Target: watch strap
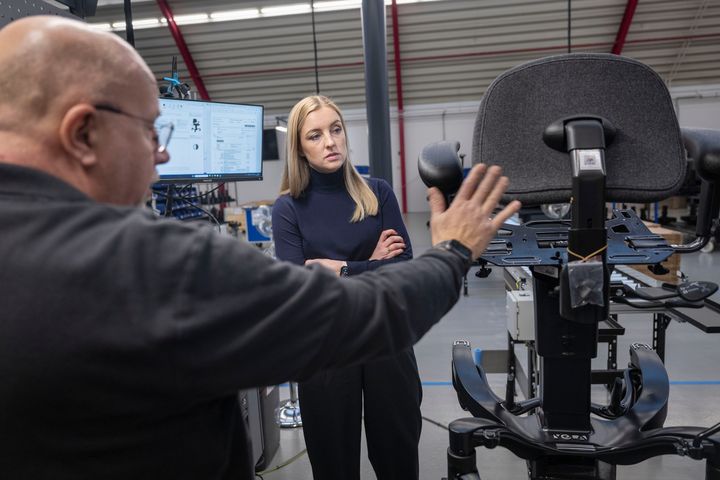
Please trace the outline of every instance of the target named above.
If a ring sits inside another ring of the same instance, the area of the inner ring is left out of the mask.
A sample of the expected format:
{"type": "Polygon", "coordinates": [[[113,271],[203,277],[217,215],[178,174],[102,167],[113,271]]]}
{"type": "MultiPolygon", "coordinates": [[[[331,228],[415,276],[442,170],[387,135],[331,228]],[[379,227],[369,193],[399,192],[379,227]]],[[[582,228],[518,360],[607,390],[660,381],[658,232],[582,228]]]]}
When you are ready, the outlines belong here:
{"type": "Polygon", "coordinates": [[[472,250],[459,241],[454,239],[452,240],[446,240],[435,244],[433,248],[449,251],[460,257],[463,260],[465,267],[466,272],[470,268],[474,260],[472,250]]]}

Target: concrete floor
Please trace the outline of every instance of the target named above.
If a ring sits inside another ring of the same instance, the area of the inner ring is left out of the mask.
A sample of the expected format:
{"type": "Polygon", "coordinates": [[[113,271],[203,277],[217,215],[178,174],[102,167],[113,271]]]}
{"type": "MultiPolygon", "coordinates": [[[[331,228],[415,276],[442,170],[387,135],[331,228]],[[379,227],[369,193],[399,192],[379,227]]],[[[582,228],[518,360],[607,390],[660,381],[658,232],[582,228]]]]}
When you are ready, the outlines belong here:
{"type": "MultiPolygon", "coordinates": [[[[451,344],[456,339],[468,339],[473,346],[485,349],[504,349],[506,342],[504,282],[501,269],[494,268],[489,278],[479,279],[471,272],[469,276],[469,296],[461,298],[455,307],[417,345],[415,350],[424,387],[422,410],[425,419],[420,445],[420,476],[422,480],[437,480],[446,475],[447,430],[430,421],[446,426],[452,420],[469,415],[459,408],[450,380],[451,344]]],[[[689,324],[672,322],[667,331],[666,364],[671,381],[669,412],[666,425],[689,425],[710,426],[720,421],[720,409],[715,402],[720,394],[720,349],[716,348],[720,337],[702,332],[689,324]]],[[[656,457],[639,465],[618,467],[617,479],[664,479],[671,480],[704,478],[704,463],[674,456],[656,457]]],[[[302,430],[281,430],[281,446],[262,478],[269,480],[312,480],[312,475],[306,453],[276,471],[269,471],[305,450],[302,430]]],[[[507,451],[499,448],[492,450],[478,449],[478,466],[483,480],[527,479],[525,463],[507,451]]],[[[620,316],[620,322],[626,329],[626,334],[618,340],[618,365],[627,364],[629,344],[636,341],[651,343],[652,322],[650,315],[620,316]]],[[[720,283],[720,250],[712,253],[687,254],[682,257],[682,270],[693,280],[707,280],[720,283]]],[[[409,214],[406,220],[415,253],[419,254],[430,246],[426,214],[409,214]]],[[[363,446],[361,474],[363,480],[376,479],[363,446]]],[[[503,393],[504,375],[489,375],[496,392],[503,393]]],[[[605,393],[601,387],[594,387],[594,400],[605,402],[605,393]]],[[[596,363],[600,369],[605,361],[602,349],[596,363]]],[[[281,398],[288,398],[288,388],[281,388],[281,398]]],[[[720,302],[720,292],[712,297],[720,302]]]]}

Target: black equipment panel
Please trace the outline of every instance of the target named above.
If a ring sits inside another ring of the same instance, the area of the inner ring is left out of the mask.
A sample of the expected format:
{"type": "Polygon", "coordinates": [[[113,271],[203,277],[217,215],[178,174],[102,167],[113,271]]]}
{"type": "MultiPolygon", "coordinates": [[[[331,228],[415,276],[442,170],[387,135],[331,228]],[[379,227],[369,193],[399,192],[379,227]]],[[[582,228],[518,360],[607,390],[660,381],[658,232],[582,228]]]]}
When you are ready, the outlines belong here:
{"type": "MultiPolygon", "coordinates": [[[[568,233],[570,226],[568,221],[532,221],[522,225],[504,224],[501,229],[480,258],[496,266],[558,266],[567,262],[568,233]]],[[[665,260],[674,253],[672,246],[661,236],[650,232],[633,210],[614,209],[612,218],[606,222],[608,240],[607,263],[611,265],[656,264],[665,260]]]]}
{"type": "Polygon", "coordinates": [[[710,300],[705,300],[704,304],[705,308],[699,309],[677,308],[671,308],[670,313],[691,324],[706,333],[720,333],[720,304],[710,300]]]}

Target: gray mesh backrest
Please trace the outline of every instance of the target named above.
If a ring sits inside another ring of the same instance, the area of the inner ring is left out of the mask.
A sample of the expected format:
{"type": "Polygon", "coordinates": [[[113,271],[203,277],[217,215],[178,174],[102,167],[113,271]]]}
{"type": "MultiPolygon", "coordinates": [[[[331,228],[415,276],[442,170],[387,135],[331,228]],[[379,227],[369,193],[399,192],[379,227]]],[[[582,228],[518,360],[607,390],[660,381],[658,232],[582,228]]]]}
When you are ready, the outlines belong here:
{"type": "Polygon", "coordinates": [[[472,157],[474,163],[499,164],[512,183],[504,200],[516,198],[528,205],[566,202],[570,199],[571,171],[568,155],[547,147],[542,140],[543,130],[554,121],[574,114],[593,114],[610,120],[617,130],[617,135],[606,151],[607,183],[607,201],[650,202],[671,196],[682,186],[686,167],[685,154],[672,102],[664,83],[654,71],[637,61],[609,54],[567,54],[545,58],[520,65],[502,74],[491,84],[481,102],[475,126],[472,157]]]}

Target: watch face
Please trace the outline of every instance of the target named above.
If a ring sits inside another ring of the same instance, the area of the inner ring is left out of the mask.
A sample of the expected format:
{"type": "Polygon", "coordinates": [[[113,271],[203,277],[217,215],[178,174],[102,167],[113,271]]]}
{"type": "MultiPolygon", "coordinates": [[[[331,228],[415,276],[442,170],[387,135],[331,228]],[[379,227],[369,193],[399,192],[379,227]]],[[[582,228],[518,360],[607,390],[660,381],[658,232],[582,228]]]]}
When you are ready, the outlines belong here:
{"type": "Polygon", "coordinates": [[[454,248],[471,259],[472,262],[472,252],[470,249],[460,242],[456,240],[452,240],[451,243],[453,248],[454,248]]]}
{"type": "Polygon", "coordinates": [[[349,267],[347,266],[342,266],[340,270],[340,276],[349,276],[349,267]]]}

